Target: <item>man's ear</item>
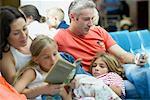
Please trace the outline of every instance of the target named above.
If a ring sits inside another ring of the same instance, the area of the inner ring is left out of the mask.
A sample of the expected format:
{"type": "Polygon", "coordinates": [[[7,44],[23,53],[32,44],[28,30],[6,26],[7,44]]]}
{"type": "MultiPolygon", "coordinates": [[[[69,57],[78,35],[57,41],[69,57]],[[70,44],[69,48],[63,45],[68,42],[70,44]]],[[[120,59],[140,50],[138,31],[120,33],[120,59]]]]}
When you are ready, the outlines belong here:
{"type": "Polygon", "coordinates": [[[73,19],[74,21],[75,15],[74,13],[70,13],[69,15],[70,19],[73,19]]]}
{"type": "Polygon", "coordinates": [[[72,13],[70,13],[69,16],[71,18],[73,18],[74,17],[72,13]]]}
{"type": "Polygon", "coordinates": [[[32,61],[34,61],[37,65],[38,63],[37,57],[32,57],[32,61]]]}

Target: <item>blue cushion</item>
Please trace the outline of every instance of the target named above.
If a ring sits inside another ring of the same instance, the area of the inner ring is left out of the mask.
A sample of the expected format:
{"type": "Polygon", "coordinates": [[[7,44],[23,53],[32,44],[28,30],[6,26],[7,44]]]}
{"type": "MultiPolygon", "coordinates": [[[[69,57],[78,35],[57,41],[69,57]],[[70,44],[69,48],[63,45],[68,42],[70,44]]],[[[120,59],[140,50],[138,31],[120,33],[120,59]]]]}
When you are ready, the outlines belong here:
{"type": "Polygon", "coordinates": [[[146,29],[145,30],[141,30],[137,31],[138,34],[141,40],[144,47],[145,48],[149,48],[150,50],[150,31],[146,29]]]}
{"type": "Polygon", "coordinates": [[[129,32],[127,35],[129,40],[130,48],[131,46],[130,51],[130,52],[134,54],[138,53],[142,51],[141,46],[141,41],[138,35],[137,31],[131,31],[133,32],[129,32]]]}
{"type": "Polygon", "coordinates": [[[132,83],[127,80],[124,80],[125,87],[126,95],[126,99],[131,99],[140,98],[137,92],[135,87],[132,83]]]}
{"type": "Polygon", "coordinates": [[[141,97],[142,99],[146,99],[150,98],[150,94],[149,96],[150,92],[149,94],[150,88],[149,90],[150,84],[149,83],[150,77],[149,72],[150,74],[150,69],[149,68],[141,67],[143,68],[139,68],[138,70],[133,71],[133,74],[132,72],[131,76],[133,79],[134,77],[133,82],[137,91],[141,97]]]}
{"type": "Polygon", "coordinates": [[[130,46],[127,34],[130,32],[128,30],[124,30],[124,31],[110,32],[109,33],[112,37],[117,43],[120,47],[121,47],[126,51],[130,52],[130,46]]]}

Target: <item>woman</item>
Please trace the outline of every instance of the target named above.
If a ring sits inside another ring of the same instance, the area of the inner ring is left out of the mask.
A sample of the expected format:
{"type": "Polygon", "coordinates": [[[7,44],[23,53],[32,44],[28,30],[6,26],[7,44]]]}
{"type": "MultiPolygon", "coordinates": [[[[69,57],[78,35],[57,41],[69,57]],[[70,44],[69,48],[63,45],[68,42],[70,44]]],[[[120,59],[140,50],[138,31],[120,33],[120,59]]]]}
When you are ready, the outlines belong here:
{"type": "MultiPolygon", "coordinates": [[[[29,49],[32,41],[31,40],[28,35],[28,33],[26,25],[26,20],[23,14],[17,9],[9,6],[4,6],[6,7],[0,7],[0,11],[1,27],[0,26],[1,34],[0,50],[1,50],[0,64],[2,76],[11,84],[13,83],[16,73],[19,69],[23,68],[31,58],[31,54],[29,49]]],[[[54,94],[56,90],[55,87],[59,88],[60,90],[60,86],[58,84],[57,86],[46,84],[47,85],[40,86],[26,91],[26,96],[27,94],[30,98],[35,97],[39,95],[46,94],[54,94]],[[50,90],[52,91],[49,91],[50,90]]]]}
{"type": "Polygon", "coordinates": [[[20,12],[15,8],[6,6],[7,7],[2,7],[0,8],[1,24],[0,31],[1,29],[1,40],[0,44],[1,50],[1,70],[2,74],[7,81],[11,84],[12,84],[15,75],[17,70],[23,67],[26,63],[27,62],[31,59],[31,57],[30,53],[29,48],[31,44],[31,40],[28,36],[28,33],[26,25],[26,20],[23,14],[20,12]]]}

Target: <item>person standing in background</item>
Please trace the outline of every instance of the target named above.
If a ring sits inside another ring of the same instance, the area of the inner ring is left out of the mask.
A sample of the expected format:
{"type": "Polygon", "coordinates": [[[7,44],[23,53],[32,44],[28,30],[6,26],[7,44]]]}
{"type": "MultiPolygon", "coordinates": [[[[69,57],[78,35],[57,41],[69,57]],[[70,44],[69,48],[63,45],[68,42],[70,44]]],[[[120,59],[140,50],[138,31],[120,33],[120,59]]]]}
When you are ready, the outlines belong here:
{"type": "Polygon", "coordinates": [[[46,17],[40,15],[40,14],[37,8],[33,5],[22,5],[24,6],[20,6],[19,8],[22,13],[23,11],[24,16],[25,15],[27,22],[27,26],[30,38],[33,39],[38,35],[40,34],[44,34],[49,36],[50,33],[49,30],[48,26],[46,22],[46,17]]]}
{"type": "Polygon", "coordinates": [[[64,11],[60,8],[54,8],[56,7],[48,9],[46,11],[47,13],[46,18],[47,16],[47,21],[46,21],[49,26],[49,29],[51,33],[50,33],[52,38],[56,35],[60,28],[61,29],[65,29],[69,27],[69,26],[64,19],[64,11]]]}
{"type": "Polygon", "coordinates": [[[69,27],[69,26],[64,19],[64,11],[60,8],[49,8],[51,9],[47,9],[47,21],[49,25],[49,28],[53,27],[54,28],[58,29],[62,28],[65,29],[69,27]]]}

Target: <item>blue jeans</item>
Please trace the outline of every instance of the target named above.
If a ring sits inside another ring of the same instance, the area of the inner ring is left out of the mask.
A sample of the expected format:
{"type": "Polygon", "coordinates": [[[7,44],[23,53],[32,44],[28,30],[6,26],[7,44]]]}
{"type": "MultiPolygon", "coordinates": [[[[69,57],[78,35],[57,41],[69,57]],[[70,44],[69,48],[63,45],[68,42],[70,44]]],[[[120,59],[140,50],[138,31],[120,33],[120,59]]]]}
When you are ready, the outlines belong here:
{"type": "Polygon", "coordinates": [[[42,100],[63,100],[61,96],[57,95],[50,96],[46,95],[42,95],[42,100]]]}
{"type": "Polygon", "coordinates": [[[126,98],[140,98],[145,100],[146,99],[150,98],[150,68],[148,66],[144,67],[141,67],[134,64],[124,64],[125,74],[127,78],[131,83],[127,82],[125,84],[127,95],[127,96],[131,96],[129,97],[126,98]],[[130,87],[133,89],[128,88],[130,87]],[[136,95],[138,97],[135,97],[136,95]],[[133,95],[134,97],[132,97],[133,95]]]}

